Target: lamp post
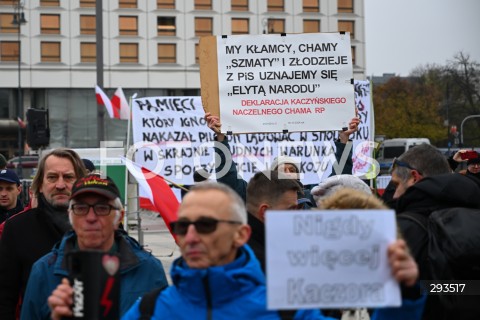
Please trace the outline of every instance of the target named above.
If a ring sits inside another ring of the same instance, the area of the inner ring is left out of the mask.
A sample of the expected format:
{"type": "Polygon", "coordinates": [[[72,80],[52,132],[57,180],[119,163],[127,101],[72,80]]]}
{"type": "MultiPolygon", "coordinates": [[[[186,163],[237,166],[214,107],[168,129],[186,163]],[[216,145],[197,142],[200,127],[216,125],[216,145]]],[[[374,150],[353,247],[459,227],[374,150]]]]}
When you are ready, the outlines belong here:
{"type": "MultiPolygon", "coordinates": [[[[14,15],[13,19],[12,24],[18,27],[17,33],[18,35],[18,71],[17,108],[17,120],[22,118],[22,105],[21,78],[21,25],[27,23],[24,13],[23,9],[24,9],[23,3],[19,0],[14,7],[14,15]]],[[[22,164],[21,159],[23,146],[22,143],[22,129],[19,122],[18,127],[18,160],[17,171],[20,178],[22,177],[22,164]]]]}

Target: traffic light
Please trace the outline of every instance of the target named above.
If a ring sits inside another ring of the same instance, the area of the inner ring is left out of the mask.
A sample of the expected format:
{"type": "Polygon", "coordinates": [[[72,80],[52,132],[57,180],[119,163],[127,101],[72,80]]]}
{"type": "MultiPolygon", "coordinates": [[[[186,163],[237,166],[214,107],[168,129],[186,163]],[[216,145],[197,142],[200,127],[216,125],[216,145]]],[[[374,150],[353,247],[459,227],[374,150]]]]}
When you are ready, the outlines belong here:
{"type": "Polygon", "coordinates": [[[29,108],[27,111],[27,142],[29,146],[33,149],[37,149],[41,147],[45,147],[49,145],[50,134],[49,123],[49,119],[48,110],[43,110],[39,109],[29,108]]]}

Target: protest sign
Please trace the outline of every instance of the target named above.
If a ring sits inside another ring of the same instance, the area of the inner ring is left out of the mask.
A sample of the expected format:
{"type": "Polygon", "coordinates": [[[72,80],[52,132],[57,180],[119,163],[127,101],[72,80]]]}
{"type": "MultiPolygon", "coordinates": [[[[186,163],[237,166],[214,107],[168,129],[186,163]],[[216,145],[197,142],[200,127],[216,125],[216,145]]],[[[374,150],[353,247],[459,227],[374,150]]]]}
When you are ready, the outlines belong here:
{"type": "MultiPolygon", "coordinates": [[[[217,59],[209,59],[207,65],[201,55],[201,75],[206,68],[212,77],[212,69],[218,68],[218,91],[222,131],[236,133],[261,132],[294,132],[335,130],[345,125],[345,120],[354,117],[353,74],[349,33],[310,33],[308,34],[289,34],[218,36],[213,46],[211,41],[200,41],[201,50],[210,52],[209,56],[214,55],[216,50],[217,59]],[[213,66],[216,61],[218,65],[213,66]]],[[[206,81],[202,81],[202,95],[210,96],[217,93],[211,84],[205,91],[203,85],[206,81]]]]}
{"type": "MultiPolygon", "coordinates": [[[[206,125],[203,108],[199,97],[148,97],[134,100],[132,106],[132,119],[134,145],[137,150],[135,157],[136,162],[178,184],[193,184],[193,172],[202,167],[211,173],[215,173],[215,163],[213,145],[214,134],[206,125]]],[[[301,163],[302,183],[314,185],[330,175],[335,160],[333,139],[338,138],[338,129],[321,132],[240,134],[229,137],[232,157],[236,163],[240,177],[248,181],[258,170],[270,169],[270,164],[277,155],[283,154],[296,159],[301,163]]],[[[354,142],[353,147],[354,174],[360,176],[371,169],[372,158],[370,158],[373,141],[373,108],[370,103],[370,87],[368,81],[355,81],[355,103],[361,123],[358,131],[352,137],[354,142]]]]}
{"type": "Polygon", "coordinates": [[[353,210],[317,211],[267,211],[266,220],[266,263],[267,285],[267,303],[269,309],[345,308],[399,306],[401,302],[399,285],[392,276],[387,257],[387,246],[396,239],[395,216],[393,210],[353,210]]]}

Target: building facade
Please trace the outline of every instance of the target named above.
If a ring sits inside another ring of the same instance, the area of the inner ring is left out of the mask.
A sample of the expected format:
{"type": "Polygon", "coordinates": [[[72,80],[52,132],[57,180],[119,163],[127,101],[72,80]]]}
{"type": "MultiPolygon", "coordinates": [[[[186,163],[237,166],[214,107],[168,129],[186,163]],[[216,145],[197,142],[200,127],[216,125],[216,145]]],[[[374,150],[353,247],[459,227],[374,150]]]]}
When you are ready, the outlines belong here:
{"type": "MultiPolygon", "coordinates": [[[[355,79],[365,79],[365,41],[363,0],[104,0],[102,17],[103,29],[103,85],[107,94],[111,96],[117,87],[122,87],[127,97],[135,92],[140,96],[179,95],[200,95],[200,82],[198,58],[198,43],[201,36],[212,35],[323,32],[349,31],[351,35],[352,54],[355,79]]],[[[50,147],[64,146],[77,148],[98,146],[97,119],[99,108],[96,103],[94,89],[97,77],[96,68],[96,13],[95,0],[0,0],[0,152],[9,157],[13,156],[19,148],[17,116],[23,118],[28,107],[48,109],[51,129],[50,147]]],[[[127,127],[126,121],[112,120],[105,117],[104,140],[125,140],[127,127]]]]}

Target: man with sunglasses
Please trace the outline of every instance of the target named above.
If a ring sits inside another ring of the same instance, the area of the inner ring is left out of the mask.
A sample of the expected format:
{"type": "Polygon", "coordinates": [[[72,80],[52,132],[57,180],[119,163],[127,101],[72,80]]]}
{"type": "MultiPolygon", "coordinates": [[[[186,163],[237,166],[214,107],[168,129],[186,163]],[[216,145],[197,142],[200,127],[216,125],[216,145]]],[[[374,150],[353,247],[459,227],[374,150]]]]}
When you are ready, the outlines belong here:
{"type": "Polygon", "coordinates": [[[67,279],[69,275],[65,265],[65,258],[68,253],[77,250],[96,250],[118,255],[120,259],[120,314],[125,313],[138,297],[154,288],[168,286],[162,263],[150,253],[143,250],[139,244],[122,230],[117,229],[124,213],[119,191],[113,180],[92,174],[76,181],[72,189],[72,194],[69,204],[69,217],[73,230],[65,235],[60,243],[57,243],[50,253],[38,260],[33,266],[25,294],[21,315],[21,319],[59,319],[72,316],[71,304],[73,290],[67,279]]]}
{"type": "MultiPolygon", "coordinates": [[[[183,199],[178,212],[178,221],[171,223],[172,230],[177,236],[177,240],[182,256],[173,262],[171,270],[173,285],[160,292],[155,304],[151,319],[280,319],[278,312],[266,310],[266,296],[265,277],[255,256],[247,243],[252,229],[247,223],[247,215],[243,201],[234,191],[224,184],[212,182],[202,182],[192,187],[183,199]]],[[[140,300],[124,315],[123,320],[140,319],[140,300]]],[[[299,311],[298,320],[303,315],[309,319],[323,319],[318,310],[299,311]]]]}

